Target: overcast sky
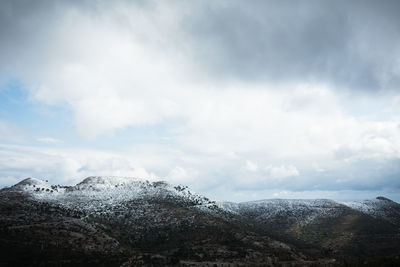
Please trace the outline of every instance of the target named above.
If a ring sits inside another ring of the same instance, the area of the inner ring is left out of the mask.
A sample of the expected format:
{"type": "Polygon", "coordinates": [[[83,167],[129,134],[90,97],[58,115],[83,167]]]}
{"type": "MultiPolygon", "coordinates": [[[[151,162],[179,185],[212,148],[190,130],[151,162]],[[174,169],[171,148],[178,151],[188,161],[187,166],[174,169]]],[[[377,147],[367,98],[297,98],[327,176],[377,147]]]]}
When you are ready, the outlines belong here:
{"type": "Polygon", "coordinates": [[[91,175],[109,175],[132,176],[184,184],[214,199],[241,201],[269,198],[330,198],[339,200],[366,199],[381,195],[400,201],[400,45],[400,1],[284,1],[223,1],[21,1],[0,1],[0,186],[9,186],[27,177],[48,179],[53,184],[74,184],[91,175]]]}

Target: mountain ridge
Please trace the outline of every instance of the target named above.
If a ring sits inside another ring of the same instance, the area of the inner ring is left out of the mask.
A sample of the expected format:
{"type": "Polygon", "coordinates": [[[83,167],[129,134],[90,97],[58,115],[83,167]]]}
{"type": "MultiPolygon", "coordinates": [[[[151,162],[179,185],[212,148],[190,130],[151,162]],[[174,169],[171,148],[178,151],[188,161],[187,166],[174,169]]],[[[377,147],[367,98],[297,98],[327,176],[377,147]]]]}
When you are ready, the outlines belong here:
{"type": "MultiPolygon", "coordinates": [[[[66,186],[52,185],[48,181],[35,178],[27,178],[9,188],[22,190],[26,193],[30,193],[32,197],[43,200],[52,201],[58,201],[62,204],[77,202],[80,198],[82,203],[87,204],[85,197],[101,199],[109,205],[113,205],[113,203],[146,197],[184,197],[188,202],[193,202],[193,206],[202,207],[209,205],[220,208],[228,212],[239,214],[247,209],[262,209],[268,214],[268,218],[278,215],[287,210],[297,211],[304,218],[296,218],[296,223],[306,224],[322,215],[331,216],[335,216],[335,210],[347,207],[354,210],[370,216],[388,221],[396,225],[400,226],[400,204],[383,196],[379,196],[373,199],[358,201],[337,201],[329,199],[281,199],[277,198],[256,200],[240,202],[220,201],[211,200],[192,191],[187,186],[179,185],[175,186],[165,181],[152,181],[135,177],[105,176],[90,176],[73,186],[66,186]]],[[[76,204],[73,208],[79,208],[76,204]]]]}
{"type": "MultiPolygon", "coordinates": [[[[391,259],[400,253],[399,222],[398,203],[382,197],[372,200],[347,203],[326,199],[268,199],[236,203],[211,200],[190,190],[187,186],[170,184],[163,181],[150,181],[138,178],[109,176],[91,176],[73,186],[52,185],[47,181],[29,177],[10,187],[0,190],[0,242],[1,248],[13,255],[17,252],[32,250],[30,259],[12,264],[14,266],[23,265],[32,260],[45,259],[44,265],[50,265],[54,252],[58,255],[56,260],[71,261],[70,265],[99,266],[100,259],[110,266],[206,266],[205,263],[220,266],[227,266],[232,263],[242,266],[284,266],[288,264],[295,266],[333,266],[348,261],[353,262],[361,258],[365,261],[384,260],[391,259]],[[59,255],[61,247],[63,252],[59,255]]],[[[6,264],[12,259],[4,258],[6,264]]]]}
{"type": "MultiPolygon", "coordinates": [[[[31,186],[48,189],[52,187],[67,188],[74,190],[91,189],[108,189],[133,183],[147,183],[168,185],[172,187],[173,185],[163,180],[153,181],[136,177],[112,176],[90,176],[73,186],[56,186],[49,183],[48,180],[43,180],[36,178],[26,178],[12,186],[3,188],[19,188],[29,186],[31,186]]],[[[311,199],[287,199],[279,198],[263,199],[247,201],[237,202],[221,200],[214,200],[214,202],[223,203],[230,203],[238,205],[253,204],[268,202],[283,201],[289,203],[287,204],[298,202],[298,203],[309,204],[313,202],[329,202],[337,204],[342,204],[351,207],[358,203],[372,202],[377,200],[380,201],[387,201],[393,203],[400,204],[390,199],[382,196],[378,196],[374,199],[368,199],[357,201],[338,201],[330,199],[321,198],[311,199]]],[[[189,191],[188,187],[180,184],[176,186],[183,189],[182,190],[186,189],[189,191]]],[[[192,190],[189,190],[195,194],[192,190]]]]}

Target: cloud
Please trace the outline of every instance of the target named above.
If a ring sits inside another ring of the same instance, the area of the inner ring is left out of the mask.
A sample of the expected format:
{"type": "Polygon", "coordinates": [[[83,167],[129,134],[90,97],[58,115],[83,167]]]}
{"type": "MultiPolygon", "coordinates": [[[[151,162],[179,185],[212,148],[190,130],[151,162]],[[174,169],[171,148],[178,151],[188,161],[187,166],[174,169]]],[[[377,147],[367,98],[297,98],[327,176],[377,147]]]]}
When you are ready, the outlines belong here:
{"type": "Polygon", "coordinates": [[[281,165],[283,166],[267,166],[265,169],[267,172],[271,177],[280,179],[290,177],[297,176],[301,175],[300,174],[298,170],[295,166],[291,165],[287,165],[289,166],[281,165]]]}
{"type": "Polygon", "coordinates": [[[194,181],[190,181],[196,176],[194,175],[196,174],[192,173],[184,168],[179,166],[178,166],[174,168],[170,170],[170,171],[165,177],[166,180],[174,184],[182,184],[184,185],[188,183],[192,183],[194,181]]]}
{"type": "Polygon", "coordinates": [[[255,163],[251,161],[247,160],[246,161],[245,168],[250,171],[253,172],[259,171],[258,170],[258,165],[255,163]]]}
{"type": "Polygon", "coordinates": [[[37,141],[44,143],[48,143],[52,144],[63,143],[63,141],[55,138],[49,137],[41,137],[43,138],[38,138],[37,141]]]}
{"type": "Polygon", "coordinates": [[[47,179],[54,184],[74,184],[81,181],[85,177],[96,175],[115,176],[125,176],[140,177],[146,179],[156,179],[155,173],[148,172],[131,158],[125,156],[107,152],[95,150],[81,149],[55,149],[39,147],[0,145],[0,150],[0,186],[9,186],[27,177],[35,177],[43,179],[47,179]]]}
{"type": "MultiPolygon", "coordinates": [[[[317,190],[367,190],[364,181],[368,181],[368,191],[373,186],[384,188],[396,183],[392,179],[398,171],[393,165],[400,156],[400,119],[396,102],[399,72],[398,49],[399,6],[396,1],[375,2],[367,1],[361,6],[345,1],[322,3],[318,1],[255,1],[250,4],[240,1],[142,2],[118,1],[111,3],[104,1],[90,2],[38,1],[26,2],[2,1],[0,11],[0,34],[7,37],[0,45],[0,82],[17,78],[29,93],[29,101],[71,110],[76,130],[82,138],[81,143],[99,140],[106,135],[117,139],[123,130],[127,134],[153,127],[164,129],[162,133],[156,131],[154,141],[148,143],[135,140],[125,144],[123,150],[110,152],[54,149],[39,150],[28,147],[3,147],[2,172],[4,177],[49,176],[60,182],[68,182],[91,174],[136,175],[147,177],[159,176],[174,182],[189,183],[201,192],[212,192],[221,188],[242,193],[248,189],[256,193],[269,189],[271,194],[286,191],[295,192],[309,188],[317,190]],[[371,175],[365,174],[366,165],[388,169],[384,172],[371,172],[382,181],[375,184],[371,175]],[[286,183],[288,176],[293,183],[286,183]]],[[[39,142],[55,143],[59,137],[41,131],[39,142]]],[[[14,133],[0,123],[0,133],[10,137],[14,133]]]]}
{"type": "MultiPolygon", "coordinates": [[[[10,37],[1,46],[4,73],[22,79],[34,100],[53,105],[67,105],[74,113],[76,126],[80,134],[88,138],[93,138],[100,134],[132,126],[152,125],[181,121],[193,124],[203,110],[214,110],[210,105],[219,105],[226,98],[230,101],[238,101],[223,106],[225,115],[236,119],[233,114],[239,107],[241,98],[260,97],[268,105],[278,106],[269,102],[270,96],[253,89],[272,90],[289,90],[293,97],[285,96],[281,99],[288,110],[312,113],[337,109],[332,91],[343,84],[350,88],[382,88],[396,79],[398,63],[389,61],[398,53],[395,46],[382,49],[371,49],[366,45],[377,42],[365,42],[370,37],[362,34],[364,29],[360,22],[365,21],[370,10],[366,8],[352,12],[358,7],[341,1],[327,6],[317,1],[290,3],[286,1],[256,1],[251,6],[238,1],[214,3],[208,2],[195,2],[191,4],[161,3],[151,2],[145,5],[135,2],[120,1],[112,5],[101,1],[94,5],[60,2],[49,4],[39,1],[33,5],[28,3],[3,2],[1,35],[10,37]],[[368,51],[384,51],[389,54],[371,55],[368,51]],[[303,90],[297,90],[296,83],[308,87],[303,90]],[[234,91],[225,89],[231,87],[243,87],[234,91]],[[318,96],[327,92],[330,96],[318,96]],[[315,104],[323,99],[324,103],[315,104]]],[[[388,2],[378,10],[377,17],[383,16],[383,12],[391,9],[392,2],[388,2]]],[[[382,32],[377,30],[372,33],[396,37],[391,27],[382,32]]],[[[274,115],[272,107],[260,109],[259,114],[274,115]]],[[[388,18],[393,25],[397,25],[397,18],[393,16],[388,18]]],[[[389,43],[397,43],[391,39],[389,43]]]]}
{"type": "Polygon", "coordinates": [[[5,142],[20,142],[24,141],[27,137],[19,127],[9,122],[0,120],[0,141],[5,142]]]}
{"type": "Polygon", "coordinates": [[[349,90],[397,90],[399,78],[399,62],[395,59],[400,51],[395,44],[399,39],[398,31],[400,20],[395,14],[400,10],[400,6],[397,1],[386,1],[382,4],[371,1],[364,1],[362,7],[357,2],[341,1],[326,3],[319,1],[253,1],[251,5],[240,1],[208,2],[198,7],[184,27],[194,49],[191,54],[200,63],[200,67],[216,79],[243,79],[247,80],[304,81],[316,80],[320,82],[330,83],[349,90]]]}

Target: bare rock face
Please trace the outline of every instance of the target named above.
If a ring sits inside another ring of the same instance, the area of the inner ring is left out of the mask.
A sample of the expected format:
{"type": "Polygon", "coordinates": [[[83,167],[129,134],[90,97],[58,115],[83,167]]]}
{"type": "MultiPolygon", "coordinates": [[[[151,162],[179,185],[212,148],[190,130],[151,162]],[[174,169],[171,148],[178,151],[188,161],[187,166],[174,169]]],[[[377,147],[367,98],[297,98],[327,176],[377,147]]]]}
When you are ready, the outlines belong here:
{"type": "Polygon", "coordinates": [[[330,200],[264,200],[244,203],[216,202],[198,194],[181,185],[175,186],[162,181],[153,182],[137,178],[92,176],[73,186],[56,186],[40,179],[28,178],[11,187],[0,190],[0,250],[6,255],[0,258],[0,266],[162,266],[306,266],[310,265],[327,266],[359,260],[385,262],[393,259],[400,250],[398,234],[399,204],[382,197],[370,201],[342,203],[330,200]]]}

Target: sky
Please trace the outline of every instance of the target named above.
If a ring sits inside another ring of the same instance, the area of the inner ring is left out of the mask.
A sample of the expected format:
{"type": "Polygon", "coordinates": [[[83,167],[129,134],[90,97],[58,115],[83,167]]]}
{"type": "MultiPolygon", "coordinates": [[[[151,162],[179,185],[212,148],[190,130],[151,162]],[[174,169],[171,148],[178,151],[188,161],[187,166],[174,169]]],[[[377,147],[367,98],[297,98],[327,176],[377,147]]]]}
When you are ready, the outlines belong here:
{"type": "Polygon", "coordinates": [[[27,177],[46,179],[53,184],[72,185],[92,175],[132,176],[187,185],[195,191],[217,200],[242,201],[272,198],[327,198],[339,200],[357,200],[374,198],[381,195],[400,202],[400,45],[400,1],[382,1],[259,0],[247,1],[226,0],[208,1],[140,1],[53,1],[3,0],[0,4],[0,187],[10,186],[27,177]]]}

